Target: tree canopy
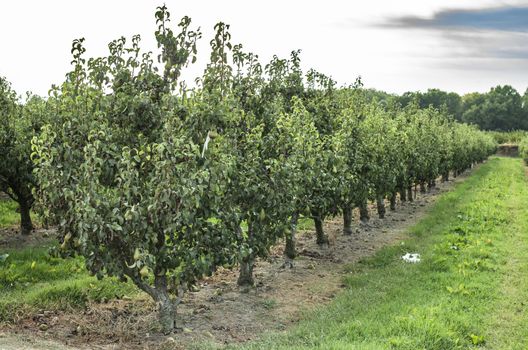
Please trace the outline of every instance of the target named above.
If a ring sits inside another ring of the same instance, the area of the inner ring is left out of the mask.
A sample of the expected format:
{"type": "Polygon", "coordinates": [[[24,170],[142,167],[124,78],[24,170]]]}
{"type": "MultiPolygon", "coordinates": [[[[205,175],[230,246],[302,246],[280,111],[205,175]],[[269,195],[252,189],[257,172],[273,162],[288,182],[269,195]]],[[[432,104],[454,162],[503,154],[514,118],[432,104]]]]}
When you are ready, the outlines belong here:
{"type": "Polygon", "coordinates": [[[407,92],[400,96],[394,96],[394,99],[404,107],[413,101],[423,108],[431,106],[438,109],[443,109],[456,120],[471,124],[477,125],[480,129],[485,130],[510,131],[515,130],[528,130],[528,88],[522,97],[513,87],[508,85],[493,87],[488,93],[471,93],[461,96],[453,92],[447,92],[436,89],[430,89],[426,92],[407,92]]]}

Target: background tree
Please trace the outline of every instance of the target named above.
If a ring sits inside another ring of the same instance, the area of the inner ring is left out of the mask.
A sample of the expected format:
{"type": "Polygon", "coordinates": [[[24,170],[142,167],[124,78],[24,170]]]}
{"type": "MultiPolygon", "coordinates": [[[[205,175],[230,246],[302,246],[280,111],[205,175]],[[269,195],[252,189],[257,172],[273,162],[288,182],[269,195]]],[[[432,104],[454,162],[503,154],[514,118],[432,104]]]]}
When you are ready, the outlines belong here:
{"type": "Polygon", "coordinates": [[[522,107],[524,111],[526,117],[527,115],[528,117],[528,88],[527,88],[522,98],[522,107]]]}
{"type": "Polygon", "coordinates": [[[432,107],[438,110],[445,109],[448,115],[452,116],[455,120],[461,120],[462,106],[462,98],[457,93],[451,92],[446,92],[439,89],[429,89],[425,92],[407,92],[399,96],[393,98],[404,107],[414,102],[418,104],[419,107],[424,109],[430,107],[432,107]]]}
{"type": "Polygon", "coordinates": [[[493,130],[508,131],[528,128],[528,114],[524,113],[522,99],[519,93],[510,86],[506,85],[493,88],[486,94],[473,93],[463,96],[463,108],[462,121],[468,123],[477,125],[484,130],[493,130]]]}
{"type": "Polygon", "coordinates": [[[314,122],[313,117],[305,108],[299,98],[295,97],[292,100],[293,104],[291,112],[283,113],[277,121],[275,141],[278,152],[278,161],[282,166],[283,173],[281,178],[286,179],[290,186],[290,197],[285,199],[291,203],[287,206],[291,208],[290,228],[285,231],[286,244],[285,248],[286,266],[293,266],[292,259],[296,258],[295,237],[297,223],[300,216],[311,216],[311,202],[315,200],[312,190],[318,187],[320,165],[324,156],[321,139],[314,122]]]}
{"type": "Polygon", "coordinates": [[[33,225],[30,212],[34,201],[32,190],[36,184],[33,172],[34,165],[30,157],[31,153],[31,140],[39,131],[45,121],[47,111],[45,101],[37,96],[28,94],[26,103],[22,104],[6,80],[0,76],[0,191],[4,192],[11,198],[18,203],[21,221],[20,229],[22,234],[27,235],[33,230],[33,225]]]}

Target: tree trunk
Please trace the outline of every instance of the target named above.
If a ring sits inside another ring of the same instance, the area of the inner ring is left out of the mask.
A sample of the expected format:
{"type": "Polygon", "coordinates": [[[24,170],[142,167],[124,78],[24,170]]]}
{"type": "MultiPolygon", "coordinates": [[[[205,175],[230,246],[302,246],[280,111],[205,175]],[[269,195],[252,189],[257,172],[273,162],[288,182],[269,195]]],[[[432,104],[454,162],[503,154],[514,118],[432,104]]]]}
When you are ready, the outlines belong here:
{"type": "Polygon", "coordinates": [[[393,192],[391,195],[390,200],[390,210],[395,212],[396,208],[397,192],[393,192]]]}
{"type": "Polygon", "coordinates": [[[370,218],[368,208],[368,204],[366,199],[362,201],[359,206],[360,216],[360,220],[363,224],[364,223],[368,222],[370,218]]]}
{"type": "Polygon", "coordinates": [[[401,188],[399,194],[400,192],[400,199],[402,202],[406,202],[407,200],[407,193],[405,189],[406,188],[401,188]]]}
{"type": "Polygon", "coordinates": [[[316,232],[316,242],[318,245],[322,245],[329,244],[329,242],[328,238],[325,234],[323,228],[323,222],[322,218],[319,214],[314,212],[315,213],[312,213],[314,221],[316,232]]]}
{"type": "Polygon", "coordinates": [[[176,325],[176,308],[168,293],[165,288],[165,290],[159,292],[159,295],[156,301],[158,305],[159,319],[160,324],[162,328],[163,333],[167,334],[171,333],[174,329],[176,325]]]}
{"type": "MultiPolygon", "coordinates": [[[[162,274],[163,275],[155,275],[154,282],[154,287],[149,286],[141,280],[141,278],[137,276],[134,278],[136,285],[149,294],[157,304],[159,315],[158,315],[163,334],[168,334],[172,332],[176,325],[176,302],[172,300],[168,292],[166,275],[162,274]]],[[[155,270],[159,273],[158,269],[155,270]]]]}
{"type": "MultiPolygon", "coordinates": [[[[290,232],[286,234],[286,240],[285,249],[284,253],[287,259],[295,259],[296,257],[295,238],[296,231],[299,215],[297,212],[292,215],[290,227],[290,232]]],[[[291,266],[291,261],[290,264],[291,266]]]]}
{"type": "MultiPolygon", "coordinates": [[[[250,253],[249,255],[241,258],[240,261],[240,265],[239,276],[237,282],[238,286],[249,287],[254,285],[253,272],[254,265],[255,261],[255,256],[250,253]]],[[[247,230],[248,239],[251,239],[253,236],[253,223],[248,220],[247,226],[248,224],[248,232],[247,230]]]]}
{"type": "Polygon", "coordinates": [[[251,255],[241,261],[240,264],[240,269],[239,276],[237,282],[238,286],[253,286],[254,284],[253,274],[254,262],[254,257],[251,255]]]}
{"type": "Polygon", "coordinates": [[[413,202],[414,199],[413,196],[412,186],[410,186],[407,188],[407,192],[408,196],[407,194],[408,200],[409,202],[413,202]]]}
{"type": "Polygon", "coordinates": [[[26,200],[22,199],[18,201],[20,202],[19,203],[21,222],[21,233],[24,235],[29,235],[33,229],[34,228],[32,222],[30,212],[30,206],[29,204],[26,200]]]}
{"type": "Polygon", "coordinates": [[[146,280],[142,279],[136,269],[128,268],[125,264],[125,275],[129,277],[136,286],[148,294],[155,302],[158,307],[158,320],[164,334],[168,334],[173,331],[176,325],[176,308],[181,299],[180,294],[176,300],[172,300],[168,292],[167,281],[167,276],[163,273],[164,269],[159,267],[155,268],[154,286],[149,285],[146,280]]]}
{"type": "Polygon", "coordinates": [[[436,187],[436,183],[435,179],[433,179],[429,181],[428,186],[428,190],[430,193],[431,189],[432,189],[436,187]]]}
{"type": "Polygon", "coordinates": [[[343,209],[343,219],[344,223],[343,232],[344,235],[351,235],[352,233],[352,223],[353,219],[352,212],[352,206],[348,205],[346,205],[343,209]]]}
{"type": "Polygon", "coordinates": [[[379,195],[376,200],[378,215],[380,219],[384,219],[385,218],[386,208],[385,210],[384,196],[380,195],[379,195]]]}

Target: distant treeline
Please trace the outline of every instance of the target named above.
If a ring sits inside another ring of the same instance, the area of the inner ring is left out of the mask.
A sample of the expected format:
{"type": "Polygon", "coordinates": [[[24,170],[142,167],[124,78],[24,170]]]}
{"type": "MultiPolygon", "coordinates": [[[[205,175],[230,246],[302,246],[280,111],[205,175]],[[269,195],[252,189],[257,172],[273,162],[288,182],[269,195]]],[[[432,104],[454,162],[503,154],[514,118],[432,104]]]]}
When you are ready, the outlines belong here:
{"type": "Polygon", "coordinates": [[[461,96],[453,92],[447,92],[437,89],[430,89],[426,92],[407,92],[400,96],[388,94],[384,92],[375,90],[370,90],[373,99],[378,99],[387,103],[398,103],[405,106],[414,102],[423,108],[430,106],[440,109],[444,109],[457,120],[463,122],[477,125],[483,130],[496,130],[500,131],[523,130],[528,130],[528,88],[522,96],[516,89],[508,85],[494,87],[488,93],[471,93],[461,96]]]}

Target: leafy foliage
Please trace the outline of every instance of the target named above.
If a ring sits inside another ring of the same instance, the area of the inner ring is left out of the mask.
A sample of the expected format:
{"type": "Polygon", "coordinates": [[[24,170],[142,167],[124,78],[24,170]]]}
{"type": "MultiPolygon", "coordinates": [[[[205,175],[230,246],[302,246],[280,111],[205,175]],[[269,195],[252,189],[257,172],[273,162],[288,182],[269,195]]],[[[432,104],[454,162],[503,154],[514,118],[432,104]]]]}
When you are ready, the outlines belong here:
{"type": "Polygon", "coordinates": [[[465,122],[473,123],[486,130],[496,130],[509,131],[519,129],[528,129],[528,114],[524,113],[521,96],[513,87],[505,85],[493,88],[486,94],[471,94],[464,97],[464,101],[465,109],[461,119],[465,122]]]}

